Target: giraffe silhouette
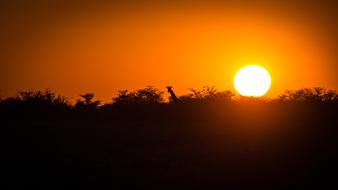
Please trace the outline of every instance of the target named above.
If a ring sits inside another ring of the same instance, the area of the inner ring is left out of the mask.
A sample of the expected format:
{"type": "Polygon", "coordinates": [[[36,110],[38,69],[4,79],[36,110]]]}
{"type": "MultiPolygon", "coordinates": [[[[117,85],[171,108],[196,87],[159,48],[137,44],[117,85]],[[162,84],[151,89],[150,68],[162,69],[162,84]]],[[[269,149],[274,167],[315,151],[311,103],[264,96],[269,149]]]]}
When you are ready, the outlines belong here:
{"type": "Polygon", "coordinates": [[[171,100],[175,103],[180,103],[181,102],[177,97],[172,89],[172,86],[168,86],[165,88],[167,88],[169,95],[170,93],[171,100]]]}

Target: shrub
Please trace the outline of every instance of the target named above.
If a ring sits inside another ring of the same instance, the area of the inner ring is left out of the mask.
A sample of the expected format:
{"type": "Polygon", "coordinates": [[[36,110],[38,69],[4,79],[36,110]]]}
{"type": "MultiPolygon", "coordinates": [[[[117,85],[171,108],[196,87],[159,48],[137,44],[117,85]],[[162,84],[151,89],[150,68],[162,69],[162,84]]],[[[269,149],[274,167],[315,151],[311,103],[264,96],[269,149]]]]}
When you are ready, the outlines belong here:
{"type": "Polygon", "coordinates": [[[93,101],[94,95],[95,97],[94,93],[84,93],[86,94],[78,95],[83,99],[78,99],[75,105],[75,108],[80,109],[97,109],[100,103],[100,101],[99,100],[95,101],[93,101]]]}
{"type": "Polygon", "coordinates": [[[153,87],[149,86],[145,87],[145,88],[134,91],[122,90],[118,91],[118,92],[117,96],[113,98],[113,104],[117,105],[126,104],[155,104],[162,103],[163,101],[163,92],[153,87]]]}
{"type": "Polygon", "coordinates": [[[191,89],[189,89],[191,92],[185,95],[179,97],[180,100],[184,102],[191,101],[215,101],[217,100],[222,101],[228,101],[232,99],[235,95],[233,92],[229,91],[219,91],[213,86],[203,86],[201,90],[191,89]]]}
{"type": "Polygon", "coordinates": [[[334,90],[327,90],[323,88],[319,87],[316,87],[312,88],[305,88],[297,90],[288,90],[286,91],[281,95],[277,97],[277,100],[282,101],[338,101],[338,95],[336,91],[334,90]]]}

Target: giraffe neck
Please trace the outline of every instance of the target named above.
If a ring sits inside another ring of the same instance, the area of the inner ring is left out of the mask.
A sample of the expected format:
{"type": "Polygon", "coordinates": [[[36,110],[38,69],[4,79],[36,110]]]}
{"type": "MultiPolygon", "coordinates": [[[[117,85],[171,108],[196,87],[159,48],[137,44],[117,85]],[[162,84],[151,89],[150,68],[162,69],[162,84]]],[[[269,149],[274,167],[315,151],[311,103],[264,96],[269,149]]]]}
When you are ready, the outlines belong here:
{"type": "Polygon", "coordinates": [[[169,92],[173,100],[177,100],[178,99],[175,94],[172,90],[169,90],[169,92]]]}

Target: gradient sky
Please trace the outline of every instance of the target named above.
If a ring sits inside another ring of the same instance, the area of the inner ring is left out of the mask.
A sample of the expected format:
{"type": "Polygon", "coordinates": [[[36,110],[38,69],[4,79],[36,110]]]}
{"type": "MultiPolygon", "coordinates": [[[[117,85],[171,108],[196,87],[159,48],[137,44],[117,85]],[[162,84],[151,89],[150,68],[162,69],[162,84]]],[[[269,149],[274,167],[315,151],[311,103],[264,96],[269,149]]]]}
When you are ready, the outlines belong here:
{"type": "Polygon", "coordinates": [[[138,89],[150,84],[164,91],[166,86],[171,84],[179,95],[187,92],[186,88],[199,88],[205,85],[216,86],[219,90],[233,89],[233,78],[237,70],[248,64],[258,64],[268,69],[272,78],[272,86],[267,95],[273,96],[287,89],[318,86],[329,88],[338,89],[338,38],[338,8],[337,1],[252,1],[244,0],[220,2],[216,1],[182,1],[178,2],[168,1],[144,1],[119,1],[55,0],[33,0],[17,1],[0,2],[0,95],[4,97],[14,95],[18,90],[50,88],[64,95],[76,99],[78,94],[86,92],[94,92],[102,101],[110,101],[119,89],[138,89]]]}

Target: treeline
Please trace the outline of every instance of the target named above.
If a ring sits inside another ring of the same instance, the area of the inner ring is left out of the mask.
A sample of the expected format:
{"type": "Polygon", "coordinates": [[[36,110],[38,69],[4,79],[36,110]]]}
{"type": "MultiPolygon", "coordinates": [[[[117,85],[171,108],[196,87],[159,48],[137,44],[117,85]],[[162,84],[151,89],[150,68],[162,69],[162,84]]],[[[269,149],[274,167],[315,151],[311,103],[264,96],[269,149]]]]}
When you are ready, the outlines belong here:
{"type": "MultiPolygon", "coordinates": [[[[144,88],[132,91],[128,90],[120,90],[115,97],[112,98],[112,102],[110,103],[101,104],[101,100],[95,100],[95,93],[88,93],[80,94],[75,104],[71,104],[68,98],[49,89],[42,90],[37,90],[19,91],[16,96],[3,99],[0,99],[0,104],[1,108],[8,108],[8,109],[16,107],[38,109],[75,109],[80,110],[97,109],[101,109],[114,106],[129,106],[131,105],[138,106],[161,104],[173,104],[175,103],[169,95],[169,101],[166,101],[164,97],[164,92],[151,86],[148,86],[144,88]]],[[[280,95],[274,98],[270,98],[262,97],[258,98],[252,97],[243,97],[237,95],[231,91],[218,91],[215,87],[205,86],[200,89],[188,89],[191,91],[184,95],[178,97],[181,104],[204,103],[215,102],[261,101],[274,103],[277,102],[325,102],[338,103],[338,94],[336,90],[329,90],[320,87],[306,88],[295,90],[287,90],[280,95]]]]}
{"type": "Polygon", "coordinates": [[[270,190],[279,187],[289,190],[291,185],[300,189],[308,189],[318,183],[318,189],[330,189],[332,185],[337,187],[338,133],[338,95],[336,91],[322,88],[310,88],[288,91],[274,98],[262,98],[241,97],[230,91],[220,91],[213,87],[206,86],[201,89],[190,89],[190,92],[174,100],[165,98],[168,94],[152,87],[132,91],[126,90],[119,91],[110,103],[103,104],[91,93],[81,94],[75,103],[70,103],[69,99],[50,90],[34,90],[18,92],[16,96],[0,100],[0,120],[2,138],[5,142],[3,148],[5,182],[16,189],[27,189],[27,187],[56,187],[61,190],[66,187],[99,189],[103,187],[113,188],[133,186],[160,189],[165,186],[171,189],[193,185],[193,189],[210,189],[210,184],[230,189],[248,189],[268,185],[270,190]]]}

